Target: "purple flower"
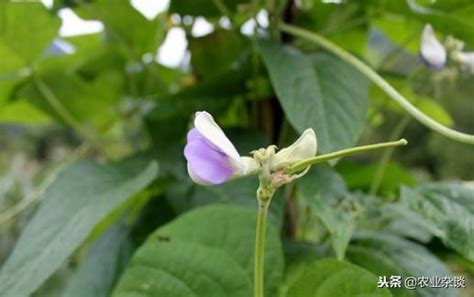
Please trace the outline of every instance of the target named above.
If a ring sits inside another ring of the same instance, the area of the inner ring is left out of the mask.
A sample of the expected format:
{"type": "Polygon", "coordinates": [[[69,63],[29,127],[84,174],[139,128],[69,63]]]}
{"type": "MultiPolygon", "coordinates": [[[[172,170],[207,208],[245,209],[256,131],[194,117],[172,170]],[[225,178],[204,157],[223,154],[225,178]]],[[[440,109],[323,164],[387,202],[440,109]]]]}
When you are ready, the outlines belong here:
{"type": "Polygon", "coordinates": [[[208,185],[214,185],[223,183],[233,178],[255,173],[258,168],[256,161],[248,157],[241,157],[231,142],[226,136],[222,130],[215,122],[213,118],[209,113],[204,111],[195,113],[194,128],[189,131],[187,137],[187,143],[184,150],[184,154],[187,161],[188,172],[192,180],[199,184],[208,185]]]}
{"type": "Polygon", "coordinates": [[[426,24],[423,30],[421,41],[420,50],[420,55],[423,61],[430,67],[438,69],[442,68],[445,64],[447,59],[447,55],[446,50],[442,44],[438,40],[435,35],[432,27],[428,24],[426,24]]]}

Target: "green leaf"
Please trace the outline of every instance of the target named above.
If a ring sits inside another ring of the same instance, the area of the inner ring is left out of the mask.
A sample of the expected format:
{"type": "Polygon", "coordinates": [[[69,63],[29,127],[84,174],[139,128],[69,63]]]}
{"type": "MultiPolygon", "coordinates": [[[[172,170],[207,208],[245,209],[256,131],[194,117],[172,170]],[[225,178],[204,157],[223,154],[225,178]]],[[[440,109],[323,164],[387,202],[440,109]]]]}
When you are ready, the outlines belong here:
{"type": "Polygon", "coordinates": [[[386,289],[377,287],[378,280],[376,276],[369,272],[355,265],[346,262],[328,258],[313,263],[307,266],[290,288],[286,296],[289,297],[332,297],[336,296],[359,297],[387,297],[391,296],[390,291],[386,289]]]}
{"type": "Polygon", "coordinates": [[[428,97],[423,99],[419,101],[416,105],[421,111],[433,119],[442,124],[449,127],[452,127],[454,122],[451,116],[439,103],[428,97]]]}
{"type": "Polygon", "coordinates": [[[70,166],[58,176],[56,180],[45,193],[41,205],[23,231],[13,251],[5,263],[0,273],[0,291],[6,296],[26,296],[32,293],[57,270],[68,257],[87,239],[93,228],[131,197],[149,184],[157,174],[157,164],[153,162],[149,164],[139,161],[125,162],[103,166],[84,161],[80,161],[70,166]]]}
{"type": "Polygon", "coordinates": [[[129,1],[97,0],[90,3],[83,3],[74,10],[78,15],[86,19],[93,19],[102,21],[109,38],[117,43],[133,58],[140,61],[143,53],[154,53],[165,37],[165,28],[166,14],[159,14],[155,20],[149,21],[131,5],[129,1]]]}
{"type": "Polygon", "coordinates": [[[397,44],[401,48],[408,51],[413,54],[417,54],[419,52],[420,36],[424,25],[417,20],[413,18],[402,17],[398,18],[392,18],[382,17],[380,18],[375,18],[371,20],[371,26],[383,32],[389,39],[397,44]]]}
{"type": "Polygon", "coordinates": [[[50,118],[44,113],[33,106],[27,102],[22,100],[18,100],[0,108],[0,122],[6,123],[27,124],[45,124],[50,122],[50,118]]]}
{"type": "Polygon", "coordinates": [[[314,243],[305,241],[284,241],[283,245],[285,257],[285,277],[280,287],[278,296],[283,297],[287,296],[287,292],[293,284],[300,276],[304,272],[305,268],[311,265],[314,261],[329,257],[331,253],[328,250],[327,245],[318,245],[314,243]]]}
{"type": "Polygon", "coordinates": [[[408,209],[400,211],[403,216],[414,223],[424,227],[434,235],[438,237],[448,246],[454,249],[469,260],[474,261],[474,189],[462,184],[453,182],[447,182],[443,183],[428,183],[413,189],[402,187],[400,199],[400,203],[408,209]]]}
{"type": "Polygon", "coordinates": [[[420,5],[420,1],[410,0],[404,1],[370,1],[371,8],[375,11],[379,11],[382,13],[374,14],[376,16],[382,16],[386,18],[397,19],[411,19],[418,20],[421,24],[429,23],[433,26],[435,31],[451,35],[461,39],[470,45],[474,44],[474,39],[472,33],[474,29],[474,23],[471,16],[474,10],[474,6],[472,2],[452,1],[435,1],[442,4],[436,4],[430,1],[424,3],[430,5],[420,5]]]}
{"type": "MultiPolygon", "coordinates": [[[[47,48],[57,34],[60,24],[60,19],[54,14],[50,12],[40,3],[11,3],[9,1],[0,3],[0,36],[0,44],[6,45],[11,51],[23,59],[27,63],[31,62],[47,48]]],[[[2,60],[9,60],[10,56],[6,59],[2,55],[2,60]]],[[[2,71],[2,67],[0,67],[0,72],[2,71]]]]}
{"type": "MultiPolygon", "coordinates": [[[[346,182],[349,189],[354,190],[362,190],[369,191],[377,170],[378,168],[378,164],[370,164],[366,165],[344,160],[337,164],[337,170],[343,177],[346,182]]],[[[416,184],[416,180],[410,173],[410,172],[400,165],[390,161],[387,165],[380,187],[379,192],[386,196],[397,193],[401,184],[412,186],[416,184]]]]}
{"type": "MultiPolygon", "coordinates": [[[[347,50],[354,52],[358,55],[364,55],[368,44],[369,31],[367,27],[367,22],[368,16],[364,10],[364,3],[359,1],[357,2],[344,1],[335,3],[323,1],[308,1],[310,8],[306,10],[299,10],[296,16],[296,24],[309,30],[317,32],[324,35],[329,39],[347,50]]],[[[313,47],[313,45],[306,44],[304,45],[313,47]]]]}
{"type": "MultiPolygon", "coordinates": [[[[352,262],[365,268],[378,276],[387,276],[388,278],[393,275],[401,276],[404,278],[409,276],[418,277],[424,276],[429,277],[437,276],[442,277],[451,276],[450,272],[441,260],[437,258],[424,247],[413,242],[404,239],[400,237],[386,234],[366,233],[361,233],[355,235],[347,251],[347,258],[352,262]]],[[[457,296],[455,289],[444,289],[424,287],[424,288],[419,287],[414,290],[408,290],[404,288],[397,288],[392,290],[393,295],[399,297],[411,296],[424,297],[444,297],[457,296]]]]}
{"type": "Polygon", "coordinates": [[[199,77],[210,77],[215,76],[230,69],[231,67],[235,68],[242,63],[244,59],[250,55],[249,46],[249,42],[245,37],[233,30],[227,30],[221,29],[215,31],[212,33],[202,37],[194,38],[189,39],[189,49],[191,52],[191,64],[193,68],[193,72],[199,77]]]}
{"type": "Polygon", "coordinates": [[[110,229],[88,247],[85,255],[80,264],[79,268],[75,273],[69,283],[62,297],[84,297],[82,296],[105,297],[110,296],[114,284],[123,267],[129,253],[127,250],[129,248],[128,233],[127,227],[121,221],[110,228],[110,229]]]}
{"type": "Polygon", "coordinates": [[[318,151],[325,153],[353,146],[361,133],[368,107],[368,98],[369,84],[368,80],[350,66],[336,58],[327,54],[311,55],[305,55],[293,48],[281,46],[270,42],[262,41],[259,47],[270,76],[274,89],[287,117],[292,125],[300,132],[308,128],[314,128],[318,139],[318,151]]]}
{"type": "MultiPolygon", "coordinates": [[[[184,16],[187,15],[194,16],[213,17],[217,17],[222,16],[223,13],[221,12],[216,4],[219,1],[209,0],[175,0],[170,2],[169,13],[176,13],[184,16]]],[[[239,5],[244,6],[250,2],[249,0],[220,0],[226,9],[230,12],[236,12],[239,5]]]]}
{"type": "Polygon", "coordinates": [[[328,167],[318,166],[310,171],[305,177],[298,181],[297,188],[299,196],[305,200],[310,208],[321,220],[331,235],[331,242],[338,259],[343,259],[345,251],[347,247],[354,229],[355,225],[354,219],[356,214],[352,208],[353,201],[343,179],[328,167]]]}
{"type": "MultiPolygon", "coordinates": [[[[255,238],[256,211],[247,210],[237,207],[218,205],[212,205],[193,210],[179,217],[170,223],[156,230],[138,250],[133,257],[126,271],[122,277],[113,295],[115,297],[140,295],[146,297],[188,296],[219,297],[226,296],[231,297],[238,296],[247,297],[252,295],[254,242],[255,238]]],[[[282,249],[276,229],[269,223],[266,243],[265,264],[265,287],[267,296],[274,296],[282,277],[283,265],[282,249]]]]}
{"type": "Polygon", "coordinates": [[[97,128],[99,131],[103,131],[119,116],[114,107],[118,102],[120,98],[117,93],[122,83],[122,77],[114,72],[104,72],[92,82],[88,82],[73,74],[68,74],[53,70],[48,70],[37,74],[37,77],[29,80],[17,91],[16,96],[21,99],[28,100],[29,103],[55,118],[60,122],[70,125],[74,123],[83,124],[97,128]],[[35,79],[39,79],[48,91],[40,89],[35,79]],[[58,104],[62,108],[57,108],[58,104]]]}
{"type": "MultiPolygon", "coordinates": [[[[258,186],[258,181],[255,176],[239,179],[216,186],[210,187],[205,187],[193,184],[186,175],[186,181],[180,181],[171,186],[168,192],[168,198],[170,203],[176,211],[180,213],[196,207],[216,203],[236,205],[253,210],[257,208],[257,202],[255,197],[258,186]]],[[[269,218],[277,226],[281,226],[283,222],[284,208],[284,199],[282,191],[277,191],[272,199],[269,211],[269,218]]]]}

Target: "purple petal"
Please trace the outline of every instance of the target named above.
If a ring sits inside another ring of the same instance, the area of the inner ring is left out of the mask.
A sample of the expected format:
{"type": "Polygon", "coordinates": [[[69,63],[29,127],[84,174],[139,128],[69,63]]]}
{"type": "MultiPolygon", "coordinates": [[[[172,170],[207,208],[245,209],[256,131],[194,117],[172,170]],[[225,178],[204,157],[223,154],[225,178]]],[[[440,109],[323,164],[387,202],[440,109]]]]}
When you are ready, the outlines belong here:
{"type": "Polygon", "coordinates": [[[190,130],[187,135],[187,142],[190,142],[194,140],[201,139],[205,139],[201,133],[195,128],[194,128],[190,130]]]}
{"type": "Polygon", "coordinates": [[[195,134],[192,129],[188,134],[188,139],[192,139],[187,144],[184,151],[184,154],[192,171],[202,180],[212,184],[219,184],[224,182],[230,178],[233,174],[233,169],[227,156],[222,152],[217,150],[204,139],[195,134]]]}

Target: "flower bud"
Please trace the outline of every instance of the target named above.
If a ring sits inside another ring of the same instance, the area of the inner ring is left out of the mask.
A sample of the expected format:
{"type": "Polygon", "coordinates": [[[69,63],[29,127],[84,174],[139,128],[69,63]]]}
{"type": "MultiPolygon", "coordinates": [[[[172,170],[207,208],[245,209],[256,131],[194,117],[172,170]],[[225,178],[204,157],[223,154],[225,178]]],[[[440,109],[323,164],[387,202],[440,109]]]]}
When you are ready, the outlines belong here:
{"type": "Polygon", "coordinates": [[[428,24],[426,24],[423,30],[421,41],[420,50],[420,55],[423,61],[430,67],[440,69],[445,65],[447,59],[447,55],[446,50],[442,44],[438,40],[435,35],[432,27],[428,24]]]}
{"type": "Polygon", "coordinates": [[[275,154],[271,161],[271,166],[272,170],[276,170],[281,168],[295,163],[302,160],[316,156],[317,148],[317,141],[315,133],[313,129],[306,129],[302,134],[291,146],[282,149],[275,154]]]}

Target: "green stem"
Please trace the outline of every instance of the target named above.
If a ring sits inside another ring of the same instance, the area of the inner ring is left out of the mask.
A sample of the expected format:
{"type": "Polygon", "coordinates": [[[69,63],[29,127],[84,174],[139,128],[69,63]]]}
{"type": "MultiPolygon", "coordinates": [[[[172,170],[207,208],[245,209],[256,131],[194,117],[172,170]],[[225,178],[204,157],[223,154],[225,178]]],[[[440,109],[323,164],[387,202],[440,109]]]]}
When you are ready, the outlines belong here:
{"type": "Polygon", "coordinates": [[[229,9],[227,7],[222,0],[213,0],[214,5],[217,7],[221,14],[225,16],[230,18],[231,16],[229,9]]]}
{"type": "Polygon", "coordinates": [[[264,260],[266,224],[268,209],[275,190],[271,182],[271,170],[267,159],[263,165],[259,174],[259,178],[260,184],[257,190],[258,212],[256,230],[255,250],[254,261],[254,297],[264,297],[264,260]]]}
{"type": "Polygon", "coordinates": [[[33,77],[33,81],[40,94],[42,94],[45,99],[48,103],[61,118],[70,126],[77,130],[81,130],[81,125],[68,110],[64,107],[60,101],[48,86],[45,82],[35,75],[33,77]]]}
{"type": "Polygon", "coordinates": [[[290,174],[298,172],[312,165],[319,163],[325,162],[329,160],[343,157],[348,156],[359,153],[364,152],[386,148],[406,145],[407,141],[404,139],[399,139],[401,140],[391,142],[387,142],[362,146],[356,147],[351,148],[314,157],[303,160],[294,164],[290,167],[288,171],[290,174]]]}
{"type": "Polygon", "coordinates": [[[44,81],[37,76],[35,74],[33,77],[33,81],[40,94],[43,96],[46,101],[52,108],[61,118],[65,123],[65,124],[70,126],[87,142],[91,145],[99,149],[103,147],[98,141],[95,135],[86,130],[82,125],[64,106],[56,95],[44,81]]]}
{"type": "Polygon", "coordinates": [[[254,262],[254,297],[264,297],[264,254],[265,248],[266,226],[266,222],[269,204],[271,200],[259,199],[258,212],[256,230],[256,234],[254,262]]]}
{"type": "Polygon", "coordinates": [[[388,83],[376,72],[363,62],[345,50],[320,35],[304,29],[294,26],[280,23],[279,27],[281,31],[306,39],[315,43],[337,56],[354,67],[367,77],[387,94],[391,98],[396,102],[407,112],[422,124],[431,129],[450,139],[465,143],[474,144],[474,135],[463,133],[449,128],[439,123],[423,113],[412,104],[388,83]]]}

